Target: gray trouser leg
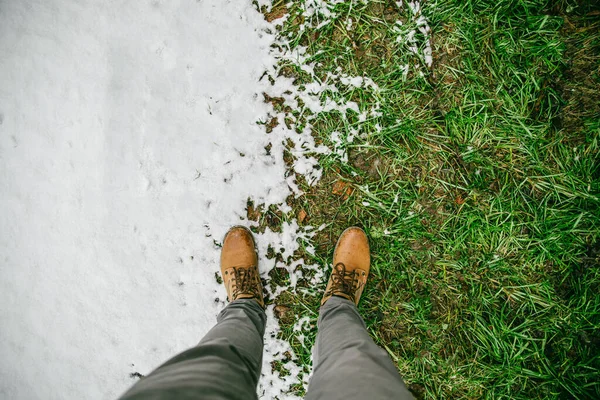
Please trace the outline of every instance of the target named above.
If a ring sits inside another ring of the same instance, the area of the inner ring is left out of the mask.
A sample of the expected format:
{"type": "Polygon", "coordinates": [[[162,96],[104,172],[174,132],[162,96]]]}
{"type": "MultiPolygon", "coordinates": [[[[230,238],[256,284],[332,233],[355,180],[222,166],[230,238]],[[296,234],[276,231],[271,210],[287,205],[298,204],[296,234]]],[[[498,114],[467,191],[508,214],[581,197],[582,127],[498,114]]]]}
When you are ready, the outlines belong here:
{"type": "Polygon", "coordinates": [[[197,346],[186,351],[171,359],[141,380],[122,396],[121,400],[142,399],[152,400],[177,399],[212,399],[216,400],[233,399],[257,399],[256,389],[262,363],[263,341],[266,319],[264,311],[255,300],[241,299],[231,303],[219,314],[217,325],[210,330],[197,346]]]}
{"type": "Polygon", "coordinates": [[[306,399],[311,400],[321,399],[332,400],[367,399],[371,400],[406,399],[414,399],[406,388],[396,368],[386,352],[377,346],[367,332],[366,327],[355,305],[347,299],[333,296],[321,307],[318,325],[318,333],[313,354],[314,371],[310,381],[306,399]]]}

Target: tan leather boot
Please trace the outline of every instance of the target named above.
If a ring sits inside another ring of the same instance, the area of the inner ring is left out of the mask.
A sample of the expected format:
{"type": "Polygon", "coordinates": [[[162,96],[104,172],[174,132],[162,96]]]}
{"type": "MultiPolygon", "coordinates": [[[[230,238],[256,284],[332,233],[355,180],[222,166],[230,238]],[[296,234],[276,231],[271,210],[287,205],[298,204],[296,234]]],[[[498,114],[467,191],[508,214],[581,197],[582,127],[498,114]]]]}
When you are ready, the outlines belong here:
{"type": "Polygon", "coordinates": [[[322,305],[332,296],[337,296],[345,298],[354,302],[357,306],[367,280],[370,268],[370,250],[367,236],[363,230],[357,227],[350,227],[343,232],[337,242],[333,257],[333,269],[328,282],[321,304],[322,305]]]}
{"type": "Polygon", "coordinates": [[[263,290],[258,268],[258,259],[252,234],[246,227],[236,226],[229,230],[224,239],[221,254],[221,272],[224,284],[228,294],[229,301],[233,301],[239,299],[256,299],[260,305],[264,308],[263,290]]]}

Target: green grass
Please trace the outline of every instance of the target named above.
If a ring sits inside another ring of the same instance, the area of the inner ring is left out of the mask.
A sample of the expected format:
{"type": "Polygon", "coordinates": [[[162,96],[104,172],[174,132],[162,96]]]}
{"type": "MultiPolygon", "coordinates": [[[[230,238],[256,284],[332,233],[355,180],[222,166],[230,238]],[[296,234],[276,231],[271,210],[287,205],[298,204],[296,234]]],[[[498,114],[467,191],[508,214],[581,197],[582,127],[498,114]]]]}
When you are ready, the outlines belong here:
{"type": "MultiPolygon", "coordinates": [[[[398,9],[393,1],[347,2],[334,5],[331,22],[317,29],[323,18],[305,19],[301,13],[299,0],[274,3],[290,15],[278,33],[288,38],[292,46],[306,46],[315,65],[315,78],[292,63],[281,64],[281,73],[295,78],[298,86],[336,71],[353,76],[369,76],[380,90],[337,85],[339,92],[328,94],[335,99],[356,101],[361,111],[377,110],[362,122],[354,112],[325,112],[314,115],[301,109],[289,110],[291,125],[300,131],[309,124],[316,139],[334,148],[332,133],[339,132],[344,139],[355,128],[363,136],[336,146],[347,152],[347,162],[337,153],[319,157],[324,177],[315,187],[301,183],[307,194],[291,201],[295,214],[302,209],[308,213],[306,224],[328,226],[314,238],[316,254],[308,259],[325,267],[329,265],[337,234],[353,223],[366,229],[371,239],[373,263],[369,282],[359,308],[375,340],[389,352],[410,389],[419,398],[591,399],[600,397],[600,10],[587,3],[524,0],[430,1],[421,5],[432,30],[433,66],[427,69],[422,58],[395,37],[416,27],[409,9],[398,9]],[[336,182],[343,181],[354,190],[347,198],[331,191],[336,182]],[[354,21],[351,31],[346,28],[348,17],[354,21]],[[402,66],[411,66],[407,74],[402,66]]],[[[300,365],[309,365],[321,288],[307,288],[296,293],[284,293],[275,303],[290,306],[293,312],[281,320],[283,336],[291,341],[300,365]],[[309,317],[304,345],[297,338],[292,325],[301,317],[309,317]]],[[[416,34],[417,43],[424,47],[423,35],[416,34]]],[[[287,279],[279,274],[274,281],[287,279]]]]}

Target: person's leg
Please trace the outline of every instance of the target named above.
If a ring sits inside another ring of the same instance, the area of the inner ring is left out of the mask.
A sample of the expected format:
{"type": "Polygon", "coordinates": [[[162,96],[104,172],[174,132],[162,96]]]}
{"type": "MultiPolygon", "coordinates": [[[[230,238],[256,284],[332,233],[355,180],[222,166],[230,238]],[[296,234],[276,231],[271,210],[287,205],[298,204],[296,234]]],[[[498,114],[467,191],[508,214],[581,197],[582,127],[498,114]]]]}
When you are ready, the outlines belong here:
{"type": "Polygon", "coordinates": [[[145,399],[257,399],[256,391],[262,362],[263,338],[266,320],[265,312],[254,299],[240,299],[229,304],[218,316],[218,323],[201,341],[197,346],[178,355],[165,363],[139,382],[123,395],[122,400],[145,399]]]}
{"type": "Polygon", "coordinates": [[[368,333],[364,323],[354,303],[344,298],[333,296],[321,307],[318,325],[318,331],[313,358],[314,369],[306,397],[307,400],[323,399],[332,400],[367,399],[371,400],[388,399],[413,399],[412,395],[406,388],[395,366],[386,352],[376,345],[368,333]]]}
{"type": "Polygon", "coordinates": [[[332,400],[367,399],[371,400],[388,399],[412,399],[389,356],[377,346],[367,332],[366,327],[356,307],[359,301],[367,281],[370,268],[370,250],[367,236],[361,228],[352,227],[345,230],[340,237],[334,251],[333,260],[334,266],[322,300],[318,328],[318,333],[313,356],[314,369],[307,393],[306,400],[323,399],[332,400]]]}

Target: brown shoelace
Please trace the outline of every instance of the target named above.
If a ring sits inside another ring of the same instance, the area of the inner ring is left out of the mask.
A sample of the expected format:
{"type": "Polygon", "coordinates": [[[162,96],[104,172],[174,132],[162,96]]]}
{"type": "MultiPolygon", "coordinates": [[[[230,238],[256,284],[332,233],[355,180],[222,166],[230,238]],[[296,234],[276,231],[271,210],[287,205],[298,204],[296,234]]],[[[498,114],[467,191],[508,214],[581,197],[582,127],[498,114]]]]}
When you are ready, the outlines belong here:
{"type": "Polygon", "coordinates": [[[239,295],[244,294],[250,294],[257,298],[259,298],[261,294],[259,291],[259,285],[257,285],[256,267],[246,268],[233,267],[233,273],[234,277],[232,278],[233,282],[232,299],[236,299],[239,295]]]}
{"type": "Polygon", "coordinates": [[[335,265],[332,271],[331,279],[332,283],[330,289],[325,293],[325,297],[331,296],[341,292],[348,296],[351,301],[355,302],[356,292],[360,286],[359,272],[355,270],[349,271],[346,270],[346,266],[340,262],[335,265]]]}

